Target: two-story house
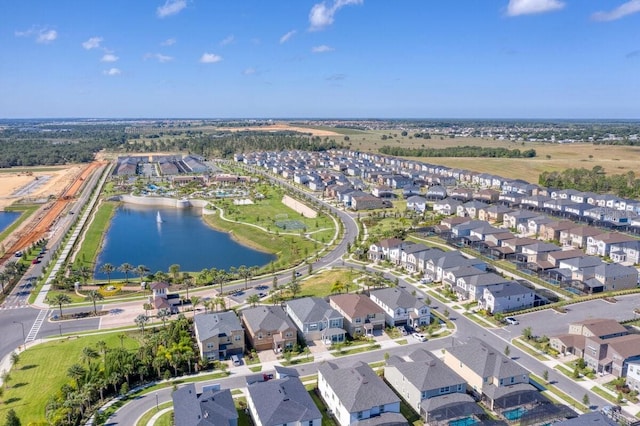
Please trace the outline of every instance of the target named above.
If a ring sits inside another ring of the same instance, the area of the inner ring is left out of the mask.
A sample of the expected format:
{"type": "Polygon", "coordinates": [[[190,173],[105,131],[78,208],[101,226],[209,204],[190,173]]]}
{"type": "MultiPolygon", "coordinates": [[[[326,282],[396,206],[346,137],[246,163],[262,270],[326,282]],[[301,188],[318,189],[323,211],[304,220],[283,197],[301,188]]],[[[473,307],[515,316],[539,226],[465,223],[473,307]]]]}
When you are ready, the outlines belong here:
{"type": "Polygon", "coordinates": [[[417,298],[407,291],[401,288],[393,287],[370,291],[370,299],[385,311],[385,322],[391,327],[399,325],[406,324],[414,328],[429,325],[431,320],[429,307],[421,300],[417,298]]]}
{"type": "Polygon", "coordinates": [[[288,301],[285,308],[288,315],[297,327],[299,336],[307,341],[321,340],[326,344],[332,344],[344,341],[346,332],[343,328],[343,318],[341,314],[330,306],[325,300],[317,297],[305,297],[288,301]]]}
{"type": "Polygon", "coordinates": [[[237,316],[234,311],[200,314],[194,316],[194,324],[195,336],[202,359],[214,360],[225,359],[232,355],[243,355],[245,348],[244,335],[244,331],[237,316]]]}
{"type": "Polygon", "coordinates": [[[340,426],[347,426],[359,424],[370,419],[375,419],[375,424],[381,424],[408,425],[407,421],[400,413],[400,399],[373,370],[369,365],[363,362],[358,362],[350,367],[341,368],[330,362],[323,362],[318,368],[318,392],[329,410],[335,417],[340,426]]]}
{"type": "Polygon", "coordinates": [[[290,349],[297,343],[297,329],[281,307],[277,306],[256,306],[258,307],[243,309],[241,312],[241,316],[246,332],[247,337],[252,347],[257,351],[270,349],[277,353],[290,349]]]}
{"type": "Polygon", "coordinates": [[[364,294],[358,294],[346,293],[344,294],[333,295],[329,297],[329,304],[344,317],[344,326],[348,334],[354,337],[361,335],[373,336],[375,330],[384,330],[385,318],[384,310],[364,294]]]}

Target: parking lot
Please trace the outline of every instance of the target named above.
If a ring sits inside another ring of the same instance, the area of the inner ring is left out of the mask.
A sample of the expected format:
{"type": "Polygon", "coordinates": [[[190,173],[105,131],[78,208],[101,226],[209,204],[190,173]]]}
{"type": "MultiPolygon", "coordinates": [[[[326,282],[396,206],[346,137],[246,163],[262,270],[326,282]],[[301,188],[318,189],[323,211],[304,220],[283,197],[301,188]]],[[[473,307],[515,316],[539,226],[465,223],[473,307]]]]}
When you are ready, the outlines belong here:
{"type": "Polygon", "coordinates": [[[534,335],[545,335],[550,336],[563,333],[567,333],[569,324],[591,318],[610,318],[619,321],[623,321],[636,318],[640,318],[640,315],[634,315],[634,309],[640,308],[640,295],[634,294],[635,295],[622,296],[616,297],[616,303],[609,302],[601,299],[570,305],[566,307],[566,313],[560,313],[552,309],[545,310],[517,316],[520,325],[510,325],[506,327],[510,331],[512,336],[514,336],[522,331],[525,327],[531,327],[534,335]]]}

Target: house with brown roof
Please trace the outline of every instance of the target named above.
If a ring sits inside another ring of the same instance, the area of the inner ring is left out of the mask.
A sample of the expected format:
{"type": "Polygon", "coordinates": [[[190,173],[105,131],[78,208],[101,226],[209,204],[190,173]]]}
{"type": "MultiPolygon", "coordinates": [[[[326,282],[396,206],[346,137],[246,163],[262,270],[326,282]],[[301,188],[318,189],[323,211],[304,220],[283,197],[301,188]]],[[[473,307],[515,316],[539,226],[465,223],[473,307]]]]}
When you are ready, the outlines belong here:
{"type": "Polygon", "coordinates": [[[253,308],[243,309],[241,312],[241,320],[246,332],[247,339],[252,347],[257,351],[271,349],[278,353],[294,346],[297,341],[297,329],[281,307],[277,306],[258,306],[253,308]]]}
{"type": "Polygon", "coordinates": [[[584,360],[587,365],[598,373],[612,374],[617,377],[625,377],[629,362],[640,360],[640,335],[634,334],[630,334],[606,339],[602,339],[596,336],[586,337],[585,342],[584,360]]]}
{"type": "Polygon", "coordinates": [[[351,337],[355,337],[359,335],[363,335],[372,336],[375,329],[384,329],[385,321],[385,315],[383,309],[364,294],[355,294],[348,293],[330,296],[329,299],[330,306],[340,313],[344,317],[343,326],[351,337]]]}
{"type": "Polygon", "coordinates": [[[607,233],[602,233],[598,235],[588,237],[587,242],[586,253],[590,255],[596,255],[604,257],[609,256],[611,248],[614,244],[636,240],[634,237],[617,232],[609,232],[607,233]]]}
{"type": "Polygon", "coordinates": [[[559,241],[560,237],[560,233],[564,230],[567,230],[575,227],[575,223],[570,221],[557,221],[549,223],[543,224],[540,228],[539,239],[550,241],[552,240],[559,241]]]}
{"type": "Polygon", "coordinates": [[[595,337],[604,340],[629,334],[627,329],[616,321],[612,319],[602,318],[594,318],[570,324],[567,334],[558,335],[550,337],[550,346],[560,353],[570,353],[582,358],[585,347],[585,339],[588,337],[595,337]]]}
{"type": "Polygon", "coordinates": [[[164,282],[152,282],[149,287],[153,293],[149,298],[149,302],[156,310],[165,309],[169,310],[172,313],[177,313],[181,302],[180,299],[179,294],[168,293],[169,284],[164,282]]]}
{"type": "Polygon", "coordinates": [[[387,238],[380,241],[369,246],[368,256],[369,260],[376,262],[385,261],[383,260],[389,260],[390,249],[391,250],[395,248],[400,247],[404,244],[403,240],[396,238],[387,238]]]}
{"type": "Polygon", "coordinates": [[[586,247],[588,237],[598,235],[602,233],[602,231],[596,228],[589,226],[584,225],[582,226],[576,227],[561,231],[559,240],[562,245],[569,245],[576,248],[582,249],[586,247]]]}

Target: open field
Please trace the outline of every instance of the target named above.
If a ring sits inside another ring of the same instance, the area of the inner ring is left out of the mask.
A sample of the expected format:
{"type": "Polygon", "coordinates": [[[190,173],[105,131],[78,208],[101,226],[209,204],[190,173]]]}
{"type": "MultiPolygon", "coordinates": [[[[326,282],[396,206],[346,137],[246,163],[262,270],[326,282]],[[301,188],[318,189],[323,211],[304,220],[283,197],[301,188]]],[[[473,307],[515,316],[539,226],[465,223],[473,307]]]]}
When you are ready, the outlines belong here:
{"type": "MultiPolygon", "coordinates": [[[[83,347],[91,347],[95,349],[97,341],[102,340],[110,347],[118,347],[121,343],[117,333],[109,333],[63,339],[44,343],[30,347],[24,352],[20,354],[20,363],[10,371],[10,380],[3,396],[3,403],[0,407],[0,418],[4,418],[8,410],[13,408],[24,425],[34,422],[45,422],[45,409],[48,399],[58,391],[63,384],[71,381],[67,373],[70,366],[76,363],[81,363],[81,356],[83,347]]],[[[135,350],[139,345],[137,340],[130,338],[125,338],[122,342],[124,349],[135,350]]]]}
{"type": "Polygon", "coordinates": [[[585,168],[590,169],[596,166],[602,166],[607,174],[623,174],[629,171],[635,171],[640,160],[640,147],[624,146],[596,145],[586,143],[564,144],[532,142],[521,142],[503,141],[486,138],[451,138],[432,134],[432,139],[414,138],[410,136],[403,137],[400,130],[384,130],[362,131],[351,129],[335,129],[335,131],[348,136],[349,140],[345,142],[341,136],[338,141],[349,145],[351,149],[367,152],[377,152],[382,146],[389,145],[411,148],[444,148],[469,145],[474,146],[525,150],[534,148],[537,154],[535,158],[518,159],[514,158],[451,158],[429,157],[412,158],[419,161],[480,172],[496,174],[504,177],[522,179],[537,184],[539,173],[546,171],[560,171],[570,168],[585,168]],[[385,134],[387,139],[381,140],[385,134]]]}

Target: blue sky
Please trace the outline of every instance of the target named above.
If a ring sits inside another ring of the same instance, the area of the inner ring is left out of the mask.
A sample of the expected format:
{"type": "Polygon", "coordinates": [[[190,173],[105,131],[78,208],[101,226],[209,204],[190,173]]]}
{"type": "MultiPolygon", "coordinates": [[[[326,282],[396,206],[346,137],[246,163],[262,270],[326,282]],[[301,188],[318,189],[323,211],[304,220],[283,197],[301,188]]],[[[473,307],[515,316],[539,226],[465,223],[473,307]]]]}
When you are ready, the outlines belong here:
{"type": "Polygon", "coordinates": [[[64,117],[349,118],[640,118],[640,0],[324,0],[57,0],[0,0],[0,118],[64,117]]]}

